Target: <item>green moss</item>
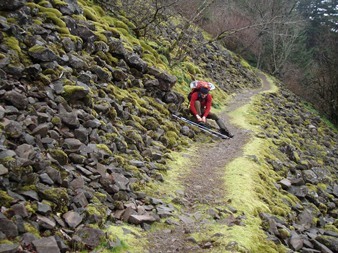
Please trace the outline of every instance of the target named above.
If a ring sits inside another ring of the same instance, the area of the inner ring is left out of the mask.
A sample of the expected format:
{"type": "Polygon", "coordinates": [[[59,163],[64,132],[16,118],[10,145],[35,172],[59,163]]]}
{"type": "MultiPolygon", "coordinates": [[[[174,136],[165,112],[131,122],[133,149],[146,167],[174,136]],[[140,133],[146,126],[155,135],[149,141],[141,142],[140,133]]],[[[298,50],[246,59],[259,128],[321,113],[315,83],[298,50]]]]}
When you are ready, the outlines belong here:
{"type": "Polygon", "coordinates": [[[165,134],[165,138],[167,143],[165,144],[168,148],[172,148],[178,145],[177,141],[179,138],[176,132],[172,131],[167,131],[165,134]]]}
{"type": "Polygon", "coordinates": [[[53,206],[52,207],[54,212],[60,212],[64,213],[68,211],[68,206],[70,198],[69,197],[66,189],[64,188],[49,188],[51,189],[44,190],[42,193],[44,197],[45,198],[50,201],[55,205],[53,206]]]}
{"type": "MultiPolygon", "coordinates": [[[[145,98],[145,99],[148,103],[149,101],[149,104],[155,108],[160,114],[162,114],[162,118],[164,115],[168,115],[170,114],[168,110],[165,106],[166,105],[161,104],[154,100],[156,99],[149,97],[145,98]]],[[[161,118],[161,117],[157,117],[160,118],[161,118]]]]}
{"type": "Polygon", "coordinates": [[[32,53],[39,53],[43,52],[46,48],[40,45],[35,45],[28,50],[28,51],[32,53]]]}
{"type": "Polygon", "coordinates": [[[41,85],[44,85],[45,86],[50,84],[52,80],[50,76],[42,74],[43,73],[39,73],[38,78],[39,81],[41,81],[41,85]]]}
{"type": "Polygon", "coordinates": [[[75,92],[81,91],[85,91],[85,88],[81,86],[69,85],[64,85],[64,89],[63,96],[66,100],[69,99],[67,100],[71,99],[71,98],[75,92]]]}
{"type": "Polygon", "coordinates": [[[8,208],[12,205],[10,204],[15,200],[7,194],[7,192],[0,190],[0,206],[3,206],[8,208]]]}
{"type": "Polygon", "coordinates": [[[112,151],[109,149],[107,145],[103,144],[97,144],[96,146],[97,148],[102,150],[106,152],[107,154],[112,155],[113,155],[112,151]]]}
{"type": "Polygon", "coordinates": [[[127,24],[122,21],[118,20],[117,19],[114,23],[114,24],[117,28],[121,28],[125,30],[125,31],[129,31],[129,28],[127,24]]]}
{"type": "Polygon", "coordinates": [[[14,242],[9,240],[3,239],[4,240],[0,240],[0,245],[4,244],[13,245],[14,243],[14,242]]]}
{"type": "Polygon", "coordinates": [[[108,114],[106,114],[109,119],[114,120],[116,119],[117,115],[116,109],[114,107],[110,107],[107,113],[108,114]]]}
{"type": "Polygon", "coordinates": [[[94,195],[95,196],[92,201],[94,204],[98,204],[106,201],[107,199],[107,195],[103,193],[99,192],[95,192],[94,195]]]}
{"type": "Polygon", "coordinates": [[[25,5],[29,6],[31,8],[38,8],[39,10],[39,14],[41,15],[45,15],[47,19],[50,19],[58,28],[60,33],[69,34],[71,34],[70,33],[65,22],[62,19],[62,13],[55,8],[48,8],[43,6],[42,7],[43,3],[37,4],[30,2],[25,5]]]}
{"type": "Polygon", "coordinates": [[[201,71],[199,67],[194,64],[190,62],[187,62],[183,63],[184,68],[190,73],[190,74],[195,75],[199,73],[201,73],[201,71]]]}
{"type": "Polygon", "coordinates": [[[56,160],[61,164],[64,165],[68,163],[68,156],[63,150],[59,149],[49,149],[48,151],[52,157],[56,160]]]}
{"type": "Polygon", "coordinates": [[[106,13],[105,12],[100,5],[93,5],[92,9],[96,11],[94,12],[100,16],[100,17],[105,15],[106,13]]]}
{"type": "Polygon", "coordinates": [[[128,130],[127,132],[126,130],[126,135],[128,139],[128,143],[138,144],[142,144],[142,145],[144,144],[142,136],[137,132],[133,130],[128,130]]]}
{"type": "Polygon", "coordinates": [[[39,230],[32,225],[32,224],[25,222],[24,225],[25,231],[28,233],[32,233],[35,237],[40,238],[40,234],[39,230]]]}
{"type": "Polygon", "coordinates": [[[111,16],[105,15],[106,16],[102,16],[102,21],[103,21],[109,26],[114,26],[115,24],[115,20],[116,20],[115,18],[111,16]]]}
{"type": "Polygon", "coordinates": [[[57,116],[54,116],[51,121],[54,125],[58,125],[61,124],[61,118],[57,116]]]}
{"type": "Polygon", "coordinates": [[[64,35],[66,34],[61,34],[60,37],[62,38],[66,38],[66,37],[71,39],[73,42],[83,44],[83,42],[82,38],[81,38],[78,36],[77,36],[70,34],[64,35]]]}
{"type": "Polygon", "coordinates": [[[12,37],[5,37],[4,40],[4,44],[8,46],[10,48],[15,51],[19,54],[21,53],[21,48],[19,44],[19,42],[15,37],[11,36],[12,37]]]}
{"type": "Polygon", "coordinates": [[[335,224],[327,224],[323,227],[327,230],[332,231],[336,233],[338,233],[338,219],[335,219],[337,220],[333,223],[335,224]]]}
{"type": "Polygon", "coordinates": [[[58,78],[62,73],[65,70],[61,67],[58,67],[54,69],[45,69],[42,73],[44,74],[42,75],[48,76],[52,76],[50,77],[54,80],[58,79],[58,78]]]}
{"type": "Polygon", "coordinates": [[[121,166],[125,165],[127,162],[125,158],[124,157],[120,155],[114,154],[114,161],[121,166]]]}
{"type": "Polygon", "coordinates": [[[99,17],[98,19],[99,16],[94,9],[91,8],[87,6],[84,6],[83,10],[84,12],[83,14],[88,20],[97,21],[95,22],[99,21],[99,17]]]}
{"type": "Polygon", "coordinates": [[[326,214],[328,209],[326,205],[322,203],[320,203],[318,207],[318,209],[322,212],[320,213],[326,214]]]}
{"type": "Polygon", "coordinates": [[[113,248],[115,249],[111,249],[108,251],[104,251],[104,253],[113,252],[117,253],[128,252],[143,252],[145,247],[146,247],[146,242],[147,241],[138,239],[141,238],[144,233],[140,227],[137,227],[125,224],[123,224],[119,226],[111,226],[106,229],[106,233],[109,240],[110,241],[114,242],[115,241],[121,241],[121,245],[113,248]]]}
{"type": "Polygon", "coordinates": [[[128,164],[123,167],[128,171],[133,173],[136,178],[141,178],[139,169],[135,166],[133,165],[128,164]]]}
{"type": "Polygon", "coordinates": [[[35,203],[30,202],[26,201],[25,203],[25,207],[28,213],[33,214],[37,211],[37,204],[35,203]]]}
{"type": "Polygon", "coordinates": [[[53,0],[53,5],[57,7],[67,6],[69,5],[62,0],[53,0]]]}
{"type": "Polygon", "coordinates": [[[144,126],[149,130],[155,130],[159,128],[160,127],[158,122],[154,117],[150,117],[144,120],[144,126]]]}
{"type": "Polygon", "coordinates": [[[107,208],[105,205],[96,203],[96,204],[91,203],[86,206],[85,210],[88,222],[95,224],[96,224],[99,226],[100,226],[105,223],[105,222],[107,218],[107,208]]]}

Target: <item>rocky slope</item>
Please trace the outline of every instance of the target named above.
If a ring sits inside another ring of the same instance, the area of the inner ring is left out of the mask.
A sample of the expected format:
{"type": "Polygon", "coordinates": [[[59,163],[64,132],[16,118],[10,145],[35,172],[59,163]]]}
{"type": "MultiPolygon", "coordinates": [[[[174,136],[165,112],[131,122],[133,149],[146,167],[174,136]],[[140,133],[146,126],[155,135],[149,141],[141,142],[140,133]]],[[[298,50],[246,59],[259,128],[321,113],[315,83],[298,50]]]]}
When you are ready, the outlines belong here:
{"type": "MultiPolygon", "coordinates": [[[[141,188],[149,182],[163,181],[162,173],[169,169],[166,165],[170,150],[182,148],[194,139],[194,130],[173,121],[169,115],[180,110],[185,96],[172,90],[174,85],[187,85],[192,75],[184,76],[174,75],[165,65],[156,49],[134,38],[127,25],[117,19],[112,19],[99,7],[83,1],[66,0],[62,1],[5,1],[0,2],[0,116],[1,124],[0,147],[0,241],[0,252],[62,252],[93,248],[100,245],[113,248],[118,246],[102,229],[107,222],[113,224],[122,221],[143,226],[158,220],[163,214],[160,210],[168,210],[167,206],[143,193],[141,188]]],[[[240,59],[233,57],[219,45],[202,47],[191,59],[199,64],[206,77],[219,83],[219,89],[228,92],[240,87],[253,87],[259,84],[255,74],[240,64],[240,59]]]]}
{"type": "MultiPolygon", "coordinates": [[[[337,130],[331,129],[321,117],[300,99],[289,91],[279,86],[279,90],[273,90],[257,95],[261,90],[252,90],[235,96],[229,103],[227,110],[234,116],[233,123],[237,121],[238,128],[230,124],[230,129],[236,135],[233,139],[210,145],[200,144],[204,150],[203,156],[195,153],[185,155],[190,162],[189,168],[177,168],[177,174],[172,173],[178,194],[170,193],[173,203],[180,203],[177,212],[164,219],[162,226],[158,226],[149,233],[148,239],[151,243],[145,252],[248,252],[258,253],[263,252],[275,253],[296,252],[329,253],[338,252],[338,226],[337,222],[338,188],[337,172],[338,162],[338,137],[337,130]],[[248,103],[253,96],[255,97],[250,108],[241,113],[239,108],[248,103]]],[[[263,88],[267,91],[269,86],[266,78],[262,75],[265,84],[263,88]]],[[[165,196],[168,191],[162,191],[165,196]]]]}
{"type": "MultiPolygon", "coordinates": [[[[265,94],[257,105],[259,109],[258,113],[261,129],[258,138],[268,139],[271,144],[268,149],[268,153],[264,154],[264,164],[268,165],[271,171],[270,175],[275,178],[276,182],[267,187],[267,191],[262,194],[261,198],[266,200],[271,209],[271,213],[260,212],[260,216],[269,239],[276,243],[288,246],[290,250],[298,252],[324,252],[329,253],[338,252],[338,224],[337,220],[338,192],[338,141],[337,131],[331,128],[313,111],[296,96],[290,92],[283,89],[277,93],[265,94]],[[279,198],[282,202],[278,204],[279,198]]],[[[267,174],[262,174],[261,177],[265,182],[267,174]]]]}

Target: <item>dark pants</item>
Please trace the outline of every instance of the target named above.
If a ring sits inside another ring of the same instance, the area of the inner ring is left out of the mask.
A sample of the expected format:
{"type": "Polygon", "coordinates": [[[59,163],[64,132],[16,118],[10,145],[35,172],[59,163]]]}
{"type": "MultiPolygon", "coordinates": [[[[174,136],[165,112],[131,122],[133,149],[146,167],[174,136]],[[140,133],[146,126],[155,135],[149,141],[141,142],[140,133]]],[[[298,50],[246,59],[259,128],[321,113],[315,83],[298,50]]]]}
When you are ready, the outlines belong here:
{"type": "MultiPolygon", "coordinates": [[[[195,107],[198,114],[202,117],[202,116],[204,113],[204,108],[201,108],[201,104],[200,101],[196,100],[195,103],[195,107]]],[[[211,112],[210,111],[207,117],[209,119],[211,119],[217,121],[219,120],[219,117],[215,114],[211,112]]]]}
{"type": "MultiPolygon", "coordinates": [[[[221,132],[224,134],[228,135],[228,136],[232,137],[232,136],[229,131],[226,127],[222,120],[215,114],[210,112],[209,113],[207,117],[209,119],[211,119],[215,121],[219,127],[221,132]]],[[[201,104],[200,101],[196,100],[195,103],[195,107],[198,114],[202,117],[202,116],[204,112],[204,108],[201,108],[201,104]]]]}

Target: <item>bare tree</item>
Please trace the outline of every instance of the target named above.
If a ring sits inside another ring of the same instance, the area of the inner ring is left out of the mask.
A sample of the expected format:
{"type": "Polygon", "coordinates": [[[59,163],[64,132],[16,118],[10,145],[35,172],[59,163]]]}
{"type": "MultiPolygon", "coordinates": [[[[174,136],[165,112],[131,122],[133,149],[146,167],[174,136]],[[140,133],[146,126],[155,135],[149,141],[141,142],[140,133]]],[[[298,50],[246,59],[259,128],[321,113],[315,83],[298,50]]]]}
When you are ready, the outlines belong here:
{"type": "Polygon", "coordinates": [[[299,36],[302,34],[303,20],[295,10],[297,2],[296,0],[291,1],[287,0],[258,0],[254,1],[246,0],[228,1],[226,5],[222,4],[220,0],[217,6],[212,10],[213,18],[204,28],[209,31],[214,35],[213,41],[223,40],[232,50],[249,58],[254,58],[258,67],[263,66],[273,73],[280,73],[285,65],[293,49],[294,44],[299,36]]]}
{"type": "Polygon", "coordinates": [[[95,0],[105,7],[111,11],[116,13],[120,13],[128,19],[133,25],[132,29],[135,33],[136,37],[140,38],[142,37],[146,37],[150,28],[159,28],[162,22],[167,21],[170,14],[170,7],[171,7],[181,0],[125,0],[121,1],[115,0],[95,0]]]}

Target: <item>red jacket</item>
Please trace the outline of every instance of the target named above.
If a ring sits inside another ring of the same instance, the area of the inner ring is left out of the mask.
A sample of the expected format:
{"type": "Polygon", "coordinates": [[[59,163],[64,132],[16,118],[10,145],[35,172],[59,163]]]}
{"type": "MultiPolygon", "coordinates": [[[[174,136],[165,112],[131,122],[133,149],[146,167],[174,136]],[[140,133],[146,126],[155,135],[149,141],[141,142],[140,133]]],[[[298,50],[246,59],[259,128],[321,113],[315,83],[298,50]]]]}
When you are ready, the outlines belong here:
{"type": "Polygon", "coordinates": [[[204,116],[207,117],[211,109],[212,99],[212,98],[211,94],[207,94],[206,98],[204,99],[201,97],[199,92],[194,92],[191,97],[190,104],[190,109],[191,113],[195,116],[197,113],[197,111],[195,107],[195,101],[198,100],[201,102],[201,108],[203,115],[199,115],[202,117],[204,116]]]}

